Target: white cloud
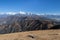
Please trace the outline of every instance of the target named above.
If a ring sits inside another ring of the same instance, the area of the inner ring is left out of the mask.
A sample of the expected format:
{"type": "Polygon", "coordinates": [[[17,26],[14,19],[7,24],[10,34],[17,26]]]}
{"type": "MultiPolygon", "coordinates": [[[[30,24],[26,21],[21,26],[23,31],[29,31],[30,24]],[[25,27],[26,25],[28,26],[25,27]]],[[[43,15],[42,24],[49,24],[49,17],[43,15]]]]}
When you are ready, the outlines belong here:
{"type": "Polygon", "coordinates": [[[6,12],[6,14],[15,15],[17,13],[15,12],[6,12]]]}
{"type": "Polygon", "coordinates": [[[21,11],[18,13],[22,14],[26,14],[26,12],[21,11]]]}
{"type": "Polygon", "coordinates": [[[0,16],[2,14],[14,15],[18,13],[21,14],[32,15],[32,14],[41,15],[60,15],[60,13],[37,13],[27,12],[22,11],[18,12],[0,12],[0,16]]]}
{"type": "Polygon", "coordinates": [[[18,12],[0,12],[0,14],[6,14],[10,15],[14,15],[18,12]]]}
{"type": "Polygon", "coordinates": [[[21,11],[19,12],[0,12],[0,14],[3,14],[14,15],[18,13],[21,14],[26,14],[26,12],[21,11]]]}

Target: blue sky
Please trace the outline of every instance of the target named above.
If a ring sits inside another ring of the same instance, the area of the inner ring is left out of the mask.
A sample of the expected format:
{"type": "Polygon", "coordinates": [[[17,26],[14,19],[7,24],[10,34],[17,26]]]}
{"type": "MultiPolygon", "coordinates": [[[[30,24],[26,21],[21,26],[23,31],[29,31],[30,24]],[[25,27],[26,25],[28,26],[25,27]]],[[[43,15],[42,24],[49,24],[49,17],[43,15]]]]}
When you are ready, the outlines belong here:
{"type": "Polygon", "coordinates": [[[59,15],[60,11],[60,0],[0,0],[0,12],[16,12],[21,11],[32,12],[45,13],[58,13],[59,15]]]}

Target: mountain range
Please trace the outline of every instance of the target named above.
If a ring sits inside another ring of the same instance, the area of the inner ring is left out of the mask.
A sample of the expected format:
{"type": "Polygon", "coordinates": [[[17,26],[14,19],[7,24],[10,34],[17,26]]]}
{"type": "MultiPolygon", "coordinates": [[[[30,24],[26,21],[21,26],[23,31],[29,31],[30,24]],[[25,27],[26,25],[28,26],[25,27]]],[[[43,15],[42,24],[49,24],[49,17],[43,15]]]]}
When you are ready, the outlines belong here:
{"type": "Polygon", "coordinates": [[[60,19],[60,16],[57,16],[57,15],[36,15],[36,14],[31,14],[31,13],[30,14],[29,13],[22,13],[22,12],[21,13],[17,13],[13,15],[12,14],[2,14],[2,15],[0,15],[0,32],[1,34],[4,34],[4,33],[23,32],[23,31],[33,31],[34,30],[60,29],[60,20],[57,20],[60,19]],[[56,19],[53,19],[56,18],[56,19]],[[59,18],[57,19],[57,18],[59,18]],[[57,27],[57,26],[59,26],[57,27]]]}

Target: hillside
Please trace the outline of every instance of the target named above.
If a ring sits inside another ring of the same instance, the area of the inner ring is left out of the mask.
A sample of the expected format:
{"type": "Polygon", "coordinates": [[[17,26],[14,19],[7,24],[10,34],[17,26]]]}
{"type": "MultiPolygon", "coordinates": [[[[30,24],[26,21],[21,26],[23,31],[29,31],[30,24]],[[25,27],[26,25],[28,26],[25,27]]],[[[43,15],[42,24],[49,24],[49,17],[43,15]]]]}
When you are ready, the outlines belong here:
{"type": "Polygon", "coordinates": [[[24,32],[20,32],[8,34],[0,34],[0,40],[60,40],[60,30],[41,30],[39,31],[34,31],[24,32]]]}
{"type": "Polygon", "coordinates": [[[27,15],[23,14],[25,15],[21,14],[18,14],[14,15],[9,15],[5,17],[1,18],[0,19],[0,34],[12,33],[17,32],[32,31],[35,30],[41,30],[54,29],[60,29],[60,22],[58,22],[55,20],[53,20],[49,18],[43,16],[37,15],[31,14],[33,15],[27,15]],[[57,26],[58,26],[58,27],[57,28],[57,26]]]}

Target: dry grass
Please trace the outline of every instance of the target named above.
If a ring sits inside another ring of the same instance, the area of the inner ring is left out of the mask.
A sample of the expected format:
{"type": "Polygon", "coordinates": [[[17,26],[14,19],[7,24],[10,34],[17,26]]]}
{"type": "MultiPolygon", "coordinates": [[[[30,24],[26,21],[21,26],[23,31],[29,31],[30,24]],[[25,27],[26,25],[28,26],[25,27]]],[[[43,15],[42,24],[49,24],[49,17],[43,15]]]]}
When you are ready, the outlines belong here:
{"type": "Polygon", "coordinates": [[[35,31],[23,32],[14,33],[8,34],[0,34],[0,40],[60,40],[60,30],[41,30],[39,31],[35,31]]]}

